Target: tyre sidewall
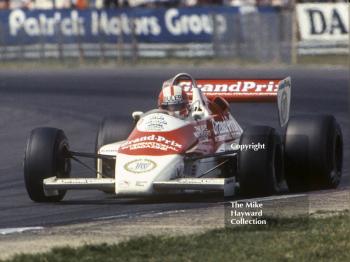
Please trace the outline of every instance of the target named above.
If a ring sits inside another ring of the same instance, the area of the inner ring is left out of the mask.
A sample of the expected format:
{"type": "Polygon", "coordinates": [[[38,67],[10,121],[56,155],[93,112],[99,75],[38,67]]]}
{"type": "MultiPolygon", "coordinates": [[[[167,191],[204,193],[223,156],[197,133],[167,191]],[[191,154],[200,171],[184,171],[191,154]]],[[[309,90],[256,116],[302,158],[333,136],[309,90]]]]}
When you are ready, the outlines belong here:
{"type": "Polygon", "coordinates": [[[58,195],[52,196],[46,196],[43,187],[43,180],[47,178],[55,176],[58,178],[65,178],[69,177],[70,169],[70,161],[65,158],[64,151],[69,149],[68,141],[63,131],[55,128],[37,128],[32,131],[27,142],[24,160],[24,174],[26,189],[31,199],[38,202],[53,202],[61,200],[65,194],[65,190],[59,190],[58,195]]]}
{"type": "Polygon", "coordinates": [[[278,180],[277,176],[281,176],[280,172],[281,172],[280,166],[277,167],[277,164],[282,165],[282,163],[274,163],[277,161],[282,161],[282,157],[280,155],[282,151],[280,148],[281,144],[278,135],[273,128],[265,126],[253,126],[245,130],[241,136],[240,143],[242,145],[258,144],[259,143],[265,145],[265,149],[261,149],[257,151],[251,149],[239,151],[238,156],[238,178],[240,185],[240,191],[242,195],[249,196],[258,196],[271,195],[278,191],[278,180]]]}

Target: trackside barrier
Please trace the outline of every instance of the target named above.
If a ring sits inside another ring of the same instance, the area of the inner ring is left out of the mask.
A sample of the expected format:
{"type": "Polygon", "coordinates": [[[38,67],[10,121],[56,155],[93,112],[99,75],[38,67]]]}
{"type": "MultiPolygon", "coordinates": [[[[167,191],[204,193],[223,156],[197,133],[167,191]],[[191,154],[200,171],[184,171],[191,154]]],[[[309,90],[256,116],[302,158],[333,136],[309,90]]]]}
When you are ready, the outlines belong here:
{"type": "Polygon", "coordinates": [[[22,9],[0,11],[0,60],[27,59],[56,59],[75,58],[82,59],[91,58],[124,60],[129,59],[135,61],[140,58],[150,57],[155,58],[182,57],[215,57],[261,62],[280,62],[287,63],[291,62],[292,46],[292,11],[269,7],[252,7],[248,8],[230,7],[195,7],[191,8],[151,9],[137,8],[110,10],[20,10],[22,9]]]}

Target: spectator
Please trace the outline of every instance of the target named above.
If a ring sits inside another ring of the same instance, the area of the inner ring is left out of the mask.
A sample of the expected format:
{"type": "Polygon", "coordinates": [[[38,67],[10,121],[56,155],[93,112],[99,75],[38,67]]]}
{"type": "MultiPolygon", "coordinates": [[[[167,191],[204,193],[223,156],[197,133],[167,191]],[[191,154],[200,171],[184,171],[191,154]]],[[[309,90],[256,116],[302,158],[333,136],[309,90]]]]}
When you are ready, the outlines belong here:
{"type": "Polygon", "coordinates": [[[88,0],[72,0],[72,7],[78,9],[84,9],[88,8],[88,0]]]}
{"type": "Polygon", "coordinates": [[[72,7],[72,5],[71,0],[54,0],[54,8],[59,9],[67,9],[72,7]]]}
{"type": "Polygon", "coordinates": [[[9,0],[0,0],[0,10],[4,9],[8,9],[9,7],[9,0]]]}
{"type": "Polygon", "coordinates": [[[104,0],[104,7],[107,8],[117,8],[118,6],[118,0],[104,0]]]}
{"type": "Polygon", "coordinates": [[[94,8],[99,9],[104,8],[104,0],[91,0],[93,1],[89,1],[89,4],[90,8],[94,8]]]}
{"type": "Polygon", "coordinates": [[[16,9],[20,8],[25,9],[32,9],[33,7],[33,5],[34,1],[32,0],[11,0],[9,6],[10,9],[16,9]]]}
{"type": "Polygon", "coordinates": [[[256,0],[224,0],[224,2],[226,5],[233,6],[254,6],[256,4],[256,0]]]}

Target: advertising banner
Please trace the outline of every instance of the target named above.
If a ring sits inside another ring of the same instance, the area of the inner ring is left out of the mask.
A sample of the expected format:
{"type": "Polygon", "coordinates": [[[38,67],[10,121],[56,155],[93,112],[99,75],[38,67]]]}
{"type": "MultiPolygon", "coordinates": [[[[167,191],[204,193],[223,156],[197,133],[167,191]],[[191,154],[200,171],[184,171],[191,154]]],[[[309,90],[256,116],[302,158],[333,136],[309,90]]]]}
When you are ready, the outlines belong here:
{"type": "MultiPolygon", "coordinates": [[[[154,9],[138,8],[107,10],[97,10],[93,9],[80,11],[71,9],[63,10],[9,10],[0,12],[0,27],[2,33],[0,41],[2,45],[10,45],[43,43],[61,43],[66,44],[78,42],[85,43],[116,43],[121,36],[123,42],[129,42],[136,38],[138,43],[211,43],[214,27],[217,34],[225,34],[233,24],[231,17],[243,12],[239,7],[195,7],[193,8],[160,8],[154,9]]],[[[253,10],[258,13],[277,13],[276,8],[264,7],[253,10]]]]}
{"type": "Polygon", "coordinates": [[[349,41],[349,9],[347,3],[315,3],[313,4],[298,4],[296,9],[297,13],[298,24],[300,35],[300,40],[304,41],[349,41]]]}

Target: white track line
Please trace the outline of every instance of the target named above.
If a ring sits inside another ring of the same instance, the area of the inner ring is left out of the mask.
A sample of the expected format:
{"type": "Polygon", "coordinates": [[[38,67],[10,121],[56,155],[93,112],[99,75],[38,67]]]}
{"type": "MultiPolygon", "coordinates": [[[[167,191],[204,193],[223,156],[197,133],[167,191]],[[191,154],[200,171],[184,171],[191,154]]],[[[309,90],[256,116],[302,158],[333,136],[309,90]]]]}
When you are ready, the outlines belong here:
{"type": "Polygon", "coordinates": [[[238,199],[234,201],[231,201],[229,202],[235,202],[235,201],[240,202],[256,201],[261,202],[277,200],[284,199],[295,198],[300,197],[304,197],[308,195],[306,194],[295,194],[293,195],[288,195],[272,196],[256,198],[244,199],[238,199]]]}
{"type": "Polygon", "coordinates": [[[158,212],[153,212],[151,211],[150,213],[144,212],[133,213],[116,215],[112,216],[100,217],[92,219],[97,221],[102,220],[108,220],[121,218],[125,218],[144,217],[155,217],[163,215],[167,215],[177,213],[183,213],[186,211],[184,210],[172,210],[168,211],[158,212]]]}
{"type": "Polygon", "coordinates": [[[31,231],[42,230],[45,228],[43,227],[20,227],[16,228],[6,228],[0,229],[0,235],[5,235],[18,233],[22,233],[26,231],[31,231]]]}
{"type": "MultiPolygon", "coordinates": [[[[131,213],[115,215],[103,217],[94,218],[93,220],[97,221],[106,220],[110,220],[124,218],[145,217],[157,217],[157,216],[173,214],[180,213],[184,213],[187,211],[182,209],[180,210],[173,210],[161,212],[148,212],[150,213],[144,212],[131,213]]],[[[233,202],[249,202],[253,201],[262,202],[277,200],[286,199],[292,198],[303,197],[307,196],[307,194],[296,194],[292,195],[286,195],[272,196],[256,198],[243,199],[239,199],[230,201],[219,202],[216,204],[225,204],[233,202]]],[[[209,208],[207,207],[198,207],[201,208],[209,208]]]]}

